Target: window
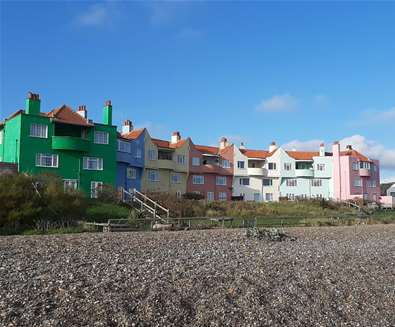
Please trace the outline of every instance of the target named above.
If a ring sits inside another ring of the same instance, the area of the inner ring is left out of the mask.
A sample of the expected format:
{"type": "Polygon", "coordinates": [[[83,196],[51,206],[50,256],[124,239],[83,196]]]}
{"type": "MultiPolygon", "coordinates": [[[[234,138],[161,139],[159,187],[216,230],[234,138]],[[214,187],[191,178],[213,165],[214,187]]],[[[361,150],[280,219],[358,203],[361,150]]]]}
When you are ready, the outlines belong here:
{"type": "Polygon", "coordinates": [[[148,156],[149,160],[157,160],[157,155],[155,150],[154,149],[150,149],[148,152],[148,156]]]}
{"type": "Polygon", "coordinates": [[[322,179],[312,179],[311,182],[311,186],[314,187],[322,187],[322,179]]]}
{"type": "Polygon", "coordinates": [[[33,123],[30,126],[30,135],[31,137],[46,138],[48,137],[48,126],[43,124],[39,124],[33,123]]]}
{"type": "Polygon", "coordinates": [[[83,157],[83,169],[86,170],[103,170],[103,160],[102,158],[90,157],[83,157]]]}
{"type": "Polygon", "coordinates": [[[295,179],[287,179],[286,182],[286,186],[291,187],[296,187],[297,185],[297,180],[295,179]]]}
{"type": "Polygon", "coordinates": [[[254,200],[255,202],[259,202],[260,200],[260,193],[254,193],[254,200]]]}
{"type": "Polygon", "coordinates": [[[214,201],[214,192],[207,192],[207,201],[214,201]]]}
{"type": "Polygon", "coordinates": [[[3,144],[4,140],[3,142],[4,136],[4,130],[1,130],[0,133],[0,144],[3,144]]]}
{"type": "Polygon", "coordinates": [[[374,173],[375,172],[377,171],[377,166],[373,163],[371,164],[373,168],[374,173]]]}
{"type": "Polygon", "coordinates": [[[58,155],[54,154],[47,154],[40,153],[36,154],[36,166],[39,167],[48,167],[57,168],[58,166],[58,155]]]}
{"type": "Polygon", "coordinates": [[[177,155],[177,164],[180,165],[185,165],[185,155],[177,155]]]}
{"type": "Polygon", "coordinates": [[[230,168],[230,161],[225,159],[222,161],[222,167],[225,168],[230,168]]]}
{"type": "Polygon", "coordinates": [[[200,175],[193,175],[192,178],[192,183],[196,185],[203,185],[204,183],[204,176],[200,175]]]}
{"type": "Polygon", "coordinates": [[[138,159],[142,158],[142,149],[141,148],[137,148],[136,151],[136,153],[135,158],[138,159]]]}
{"type": "Polygon", "coordinates": [[[265,200],[268,201],[273,201],[273,193],[266,193],[265,196],[265,200]]]}
{"type": "Polygon", "coordinates": [[[148,178],[149,181],[152,182],[159,182],[159,171],[157,170],[147,170],[148,178]]]}
{"type": "Polygon", "coordinates": [[[353,162],[352,165],[352,169],[355,170],[359,170],[359,167],[358,162],[353,162]]]}
{"type": "Polygon", "coordinates": [[[216,185],[220,185],[225,186],[226,184],[226,177],[224,176],[217,176],[216,179],[216,185]]]}
{"type": "Polygon", "coordinates": [[[225,192],[219,192],[219,200],[222,201],[226,201],[227,199],[227,193],[225,192]]]}
{"type": "Polygon", "coordinates": [[[262,185],[265,186],[273,186],[273,180],[269,178],[264,178],[262,181],[262,185]]]}
{"type": "Polygon", "coordinates": [[[360,168],[363,169],[370,169],[370,162],[362,161],[360,163],[360,168]]]}
{"type": "Polygon", "coordinates": [[[136,179],[137,177],[137,170],[135,168],[129,167],[127,169],[127,178],[130,179],[136,179]]]}
{"type": "Polygon", "coordinates": [[[239,183],[241,185],[247,186],[251,184],[250,183],[249,178],[240,178],[239,183]]]}
{"type": "Polygon", "coordinates": [[[102,182],[92,181],[91,184],[91,198],[97,198],[99,194],[100,191],[102,190],[103,184],[102,182]]]}
{"type": "Polygon", "coordinates": [[[276,170],[276,163],[272,162],[269,162],[268,165],[268,169],[271,170],[276,170]]]}
{"type": "Polygon", "coordinates": [[[295,199],[295,195],[293,194],[291,194],[287,193],[286,196],[288,200],[294,200],[295,199]]]}
{"type": "Polygon", "coordinates": [[[368,180],[367,182],[367,186],[371,188],[375,188],[376,186],[376,181],[374,180],[368,180]]]}
{"type": "Polygon", "coordinates": [[[122,140],[118,140],[118,151],[123,152],[130,153],[131,151],[131,144],[132,143],[128,142],[122,140]]]}
{"type": "Polygon", "coordinates": [[[325,169],[325,164],[319,163],[321,164],[317,164],[317,165],[316,168],[317,166],[317,171],[324,171],[325,169]]]}
{"type": "Polygon", "coordinates": [[[107,132],[99,131],[95,131],[94,136],[94,143],[97,144],[109,144],[109,133],[107,132]]]}
{"type": "Polygon", "coordinates": [[[354,187],[361,187],[362,185],[362,180],[360,179],[355,179],[353,183],[354,187]]]}
{"type": "Polygon", "coordinates": [[[237,163],[237,167],[240,169],[244,169],[245,167],[245,162],[243,161],[238,161],[237,163]]]}
{"type": "Polygon", "coordinates": [[[180,184],[181,182],[181,175],[177,173],[172,173],[171,176],[171,183],[174,184],[180,184]]]}
{"type": "Polygon", "coordinates": [[[198,157],[192,157],[192,166],[200,166],[200,158],[198,157]]]}
{"type": "Polygon", "coordinates": [[[64,190],[65,192],[77,190],[78,186],[78,180],[72,179],[64,179],[64,190]]]}
{"type": "Polygon", "coordinates": [[[182,192],[180,191],[176,191],[176,196],[179,200],[182,196],[182,192]]]}
{"type": "Polygon", "coordinates": [[[284,163],[284,170],[286,171],[290,171],[292,168],[292,164],[290,163],[284,163]]]}

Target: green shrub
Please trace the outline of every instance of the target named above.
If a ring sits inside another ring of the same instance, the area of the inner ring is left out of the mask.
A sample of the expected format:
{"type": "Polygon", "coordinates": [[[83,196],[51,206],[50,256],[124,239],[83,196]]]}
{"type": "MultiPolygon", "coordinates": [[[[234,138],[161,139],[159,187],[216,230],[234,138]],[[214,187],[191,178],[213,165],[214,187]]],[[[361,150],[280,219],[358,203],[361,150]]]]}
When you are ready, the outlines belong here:
{"type": "Polygon", "coordinates": [[[128,219],[131,213],[131,209],[117,204],[112,203],[108,203],[97,201],[92,201],[86,212],[86,220],[93,222],[107,222],[108,219],[128,219]]]}

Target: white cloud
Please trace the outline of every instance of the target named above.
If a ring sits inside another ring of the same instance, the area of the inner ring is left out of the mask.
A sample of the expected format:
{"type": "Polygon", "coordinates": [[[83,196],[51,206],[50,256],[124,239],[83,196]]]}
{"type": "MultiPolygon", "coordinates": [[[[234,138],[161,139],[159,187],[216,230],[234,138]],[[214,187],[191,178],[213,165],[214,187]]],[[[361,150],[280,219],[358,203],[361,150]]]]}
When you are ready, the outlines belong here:
{"type": "Polygon", "coordinates": [[[298,101],[297,99],[289,94],[283,94],[281,95],[274,95],[272,98],[264,100],[257,106],[256,110],[259,112],[287,112],[292,111],[297,109],[298,101]]]}
{"type": "Polygon", "coordinates": [[[109,17],[109,11],[106,5],[104,4],[96,4],[89,7],[88,11],[82,14],[77,17],[77,21],[80,25],[89,26],[95,26],[103,24],[109,17]]]}
{"type": "MultiPolygon", "coordinates": [[[[381,168],[389,170],[395,170],[395,148],[388,148],[376,141],[370,140],[361,135],[351,135],[353,136],[346,137],[341,140],[340,141],[341,148],[344,149],[348,145],[352,145],[353,148],[358,151],[372,159],[376,159],[380,161],[381,168]]],[[[283,145],[284,149],[290,150],[294,149],[299,150],[314,151],[318,151],[320,143],[326,143],[322,140],[314,139],[312,140],[303,141],[295,140],[291,141],[283,145]]],[[[327,145],[327,150],[331,151],[331,149],[327,145]]],[[[333,144],[331,142],[326,144],[333,144]]]]}
{"type": "Polygon", "coordinates": [[[319,149],[320,144],[325,142],[323,140],[313,139],[314,140],[303,141],[297,140],[293,140],[288,143],[284,144],[282,147],[287,150],[295,150],[314,151],[318,151],[319,149]]]}
{"type": "Polygon", "coordinates": [[[341,140],[340,143],[342,148],[349,144],[353,146],[353,148],[369,157],[369,158],[376,159],[380,160],[380,166],[385,169],[395,169],[395,148],[391,149],[387,148],[383,145],[375,141],[366,139],[363,135],[354,135],[353,136],[347,137],[341,140]]]}

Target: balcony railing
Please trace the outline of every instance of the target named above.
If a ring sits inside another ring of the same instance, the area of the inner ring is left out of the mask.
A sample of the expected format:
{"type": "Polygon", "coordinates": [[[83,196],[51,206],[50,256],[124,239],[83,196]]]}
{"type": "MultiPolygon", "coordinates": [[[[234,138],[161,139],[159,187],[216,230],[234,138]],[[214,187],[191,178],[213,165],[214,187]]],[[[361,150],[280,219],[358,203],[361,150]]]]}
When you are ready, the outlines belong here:
{"type": "Polygon", "coordinates": [[[52,149],[57,150],[67,150],[71,151],[88,152],[89,150],[89,141],[80,137],[62,136],[52,136],[52,149]]]}
{"type": "Polygon", "coordinates": [[[264,168],[258,168],[254,167],[256,168],[249,167],[248,170],[248,175],[253,176],[267,176],[267,170],[264,168]]]}
{"type": "Polygon", "coordinates": [[[359,176],[364,177],[370,177],[371,173],[370,175],[370,170],[366,168],[360,168],[359,171],[359,176]]]}
{"type": "Polygon", "coordinates": [[[295,169],[295,176],[298,177],[314,177],[314,170],[312,169],[295,169]]]}

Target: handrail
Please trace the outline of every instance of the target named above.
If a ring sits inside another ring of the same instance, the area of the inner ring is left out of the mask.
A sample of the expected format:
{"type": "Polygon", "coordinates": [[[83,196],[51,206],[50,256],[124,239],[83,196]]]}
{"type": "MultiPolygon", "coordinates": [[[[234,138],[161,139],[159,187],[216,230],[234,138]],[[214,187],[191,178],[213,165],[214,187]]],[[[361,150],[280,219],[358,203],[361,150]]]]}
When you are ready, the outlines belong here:
{"type": "Polygon", "coordinates": [[[133,189],[133,191],[134,193],[139,195],[145,199],[152,203],[157,207],[158,207],[167,213],[168,216],[169,214],[169,209],[166,208],[162,206],[158,203],[150,198],[144,194],[135,189],[133,189]]]}

